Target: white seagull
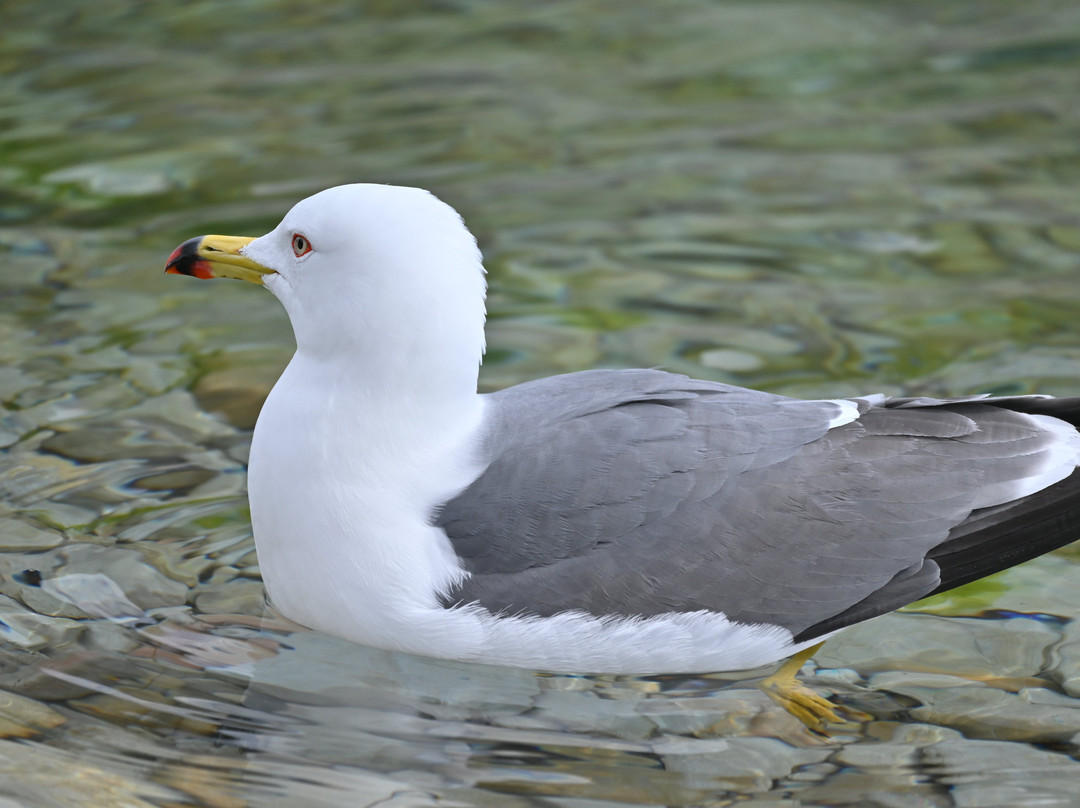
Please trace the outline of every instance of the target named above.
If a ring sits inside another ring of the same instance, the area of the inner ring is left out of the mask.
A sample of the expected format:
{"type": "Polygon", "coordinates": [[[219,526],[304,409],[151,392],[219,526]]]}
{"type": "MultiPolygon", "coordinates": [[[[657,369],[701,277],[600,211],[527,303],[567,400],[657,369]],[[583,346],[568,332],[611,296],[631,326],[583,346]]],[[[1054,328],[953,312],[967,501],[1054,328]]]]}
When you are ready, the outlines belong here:
{"type": "Polygon", "coordinates": [[[166,272],[204,277],[232,277],[263,284],[283,303],[293,326],[297,351],[262,408],[252,441],[248,480],[252,522],[262,575],[275,608],[300,624],[363,644],[423,655],[562,672],[644,674],[743,670],[809,651],[841,629],[1032,558],[1080,537],[1080,398],[1017,397],[796,399],[654,370],[594,370],[536,380],[490,394],[477,394],[478,370],[485,347],[485,276],[475,240],[455,210],[422,189],[355,183],[329,189],[298,203],[272,232],[258,238],[205,236],[188,240],[171,255],[166,272]]]}

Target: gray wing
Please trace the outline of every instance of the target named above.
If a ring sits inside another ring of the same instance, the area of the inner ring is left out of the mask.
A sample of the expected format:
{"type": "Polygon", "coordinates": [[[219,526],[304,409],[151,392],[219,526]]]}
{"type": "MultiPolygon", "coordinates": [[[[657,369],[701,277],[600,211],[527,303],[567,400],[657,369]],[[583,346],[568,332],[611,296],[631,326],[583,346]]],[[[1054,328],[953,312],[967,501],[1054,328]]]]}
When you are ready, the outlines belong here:
{"type": "Polygon", "coordinates": [[[968,536],[949,545],[950,534],[973,514],[987,514],[1013,498],[1014,482],[1043,473],[1060,435],[1005,407],[1010,400],[855,400],[861,413],[856,421],[829,428],[842,412],[836,402],[799,400],[653,371],[590,371],[524,384],[489,396],[491,426],[484,443],[487,465],[481,476],[435,515],[471,576],[444,598],[446,604],[477,602],[495,612],[547,615],[571,609],[599,615],[643,616],[708,609],[742,622],[781,625],[802,639],[897,608],[940,588],[943,578],[933,551],[967,561],[979,545],[968,536]]]}

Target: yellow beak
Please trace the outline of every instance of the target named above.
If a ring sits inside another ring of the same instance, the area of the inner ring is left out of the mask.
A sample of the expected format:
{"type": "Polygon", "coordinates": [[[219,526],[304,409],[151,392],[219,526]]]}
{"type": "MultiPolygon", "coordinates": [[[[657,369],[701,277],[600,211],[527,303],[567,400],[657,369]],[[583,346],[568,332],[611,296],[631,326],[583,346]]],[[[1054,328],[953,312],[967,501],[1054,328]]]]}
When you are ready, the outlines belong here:
{"type": "Polygon", "coordinates": [[[241,249],[255,239],[251,237],[208,235],[190,239],[176,248],[170,256],[165,269],[165,273],[186,275],[202,279],[219,277],[240,279],[259,284],[263,283],[264,276],[276,272],[241,254],[241,249]]]}

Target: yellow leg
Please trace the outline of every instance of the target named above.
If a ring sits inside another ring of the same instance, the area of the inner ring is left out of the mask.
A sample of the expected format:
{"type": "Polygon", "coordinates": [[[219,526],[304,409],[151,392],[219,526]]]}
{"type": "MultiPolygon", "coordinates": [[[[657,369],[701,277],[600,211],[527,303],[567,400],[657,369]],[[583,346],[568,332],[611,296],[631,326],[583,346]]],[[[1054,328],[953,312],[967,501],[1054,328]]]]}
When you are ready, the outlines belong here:
{"type": "Polygon", "coordinates": [[[800,682],[796,678],[804,663],[814,655],[825,643],[821,642],[798,653],[787,660],[777,671],[760,682],[759,687],[774,701],[812,730],[822,733],[828,724],[850,724],[837,712],[839,708],[800,682]]]}

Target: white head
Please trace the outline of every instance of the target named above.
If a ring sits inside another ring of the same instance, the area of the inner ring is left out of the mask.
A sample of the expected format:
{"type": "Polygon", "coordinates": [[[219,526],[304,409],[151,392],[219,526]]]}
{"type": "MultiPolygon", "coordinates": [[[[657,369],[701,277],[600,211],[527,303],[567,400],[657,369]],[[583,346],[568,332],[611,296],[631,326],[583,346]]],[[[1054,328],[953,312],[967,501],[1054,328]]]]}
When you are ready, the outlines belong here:
{"type": "Polygon", "coordinates": [[[263,283],[284,304],[294,330],[299,356],[340,366],[340,373],[357,373],[365,384],[401,389],[410,379],[444,395],[468,386],[474,394],[478,368],[484,349],[485,279],[477,244],[456,211],[423,189],[355,183],[331,188],[297,203],[272,232],[255,239],[208,236],[185,243],[173,255],[167,271],[206,277],[238,277],[263,283]]]}

